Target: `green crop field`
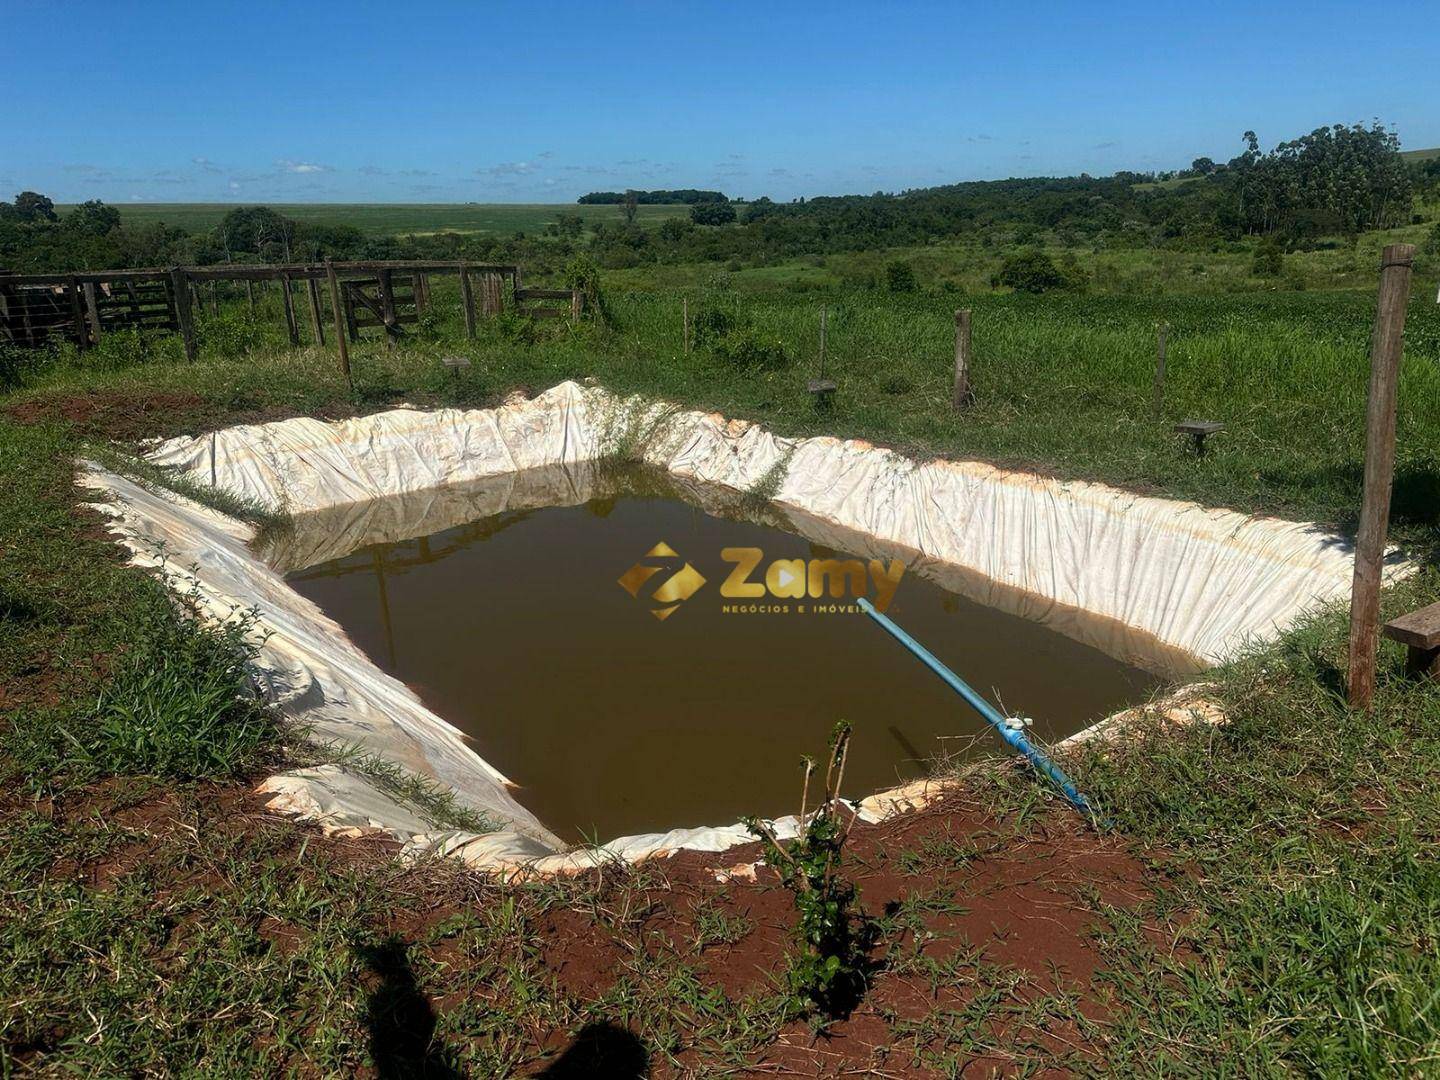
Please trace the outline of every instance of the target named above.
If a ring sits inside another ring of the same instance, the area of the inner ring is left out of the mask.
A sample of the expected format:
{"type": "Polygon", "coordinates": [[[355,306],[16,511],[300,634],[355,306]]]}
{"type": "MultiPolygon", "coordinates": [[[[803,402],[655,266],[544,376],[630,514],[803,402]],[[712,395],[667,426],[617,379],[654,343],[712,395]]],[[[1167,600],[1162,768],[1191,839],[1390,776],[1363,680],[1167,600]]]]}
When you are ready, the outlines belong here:
{"type": "MultiPolygon", "coordinates": [[[[620,207],[611,205],[551,204],[384,204],[264,203],[288,217],[307,224],[349,225],[370,236],[432,235],[437,233],[486,234],[537,233],[564,213],[580,216],[587,224],[622,221],[620,207]]],[[[211,203],[145,203],[120,206],[123,223],[134,225],[161,223],[199,233],[214,227],[230,211],[243,204],[211,203]]],[[[640,205],[636,219],[641,225],[654,226],[669,217],[689,215],[688,205],[640,205]]],[[[69,205],[56,207],[63,214],[73,208],[69,205]]]]}

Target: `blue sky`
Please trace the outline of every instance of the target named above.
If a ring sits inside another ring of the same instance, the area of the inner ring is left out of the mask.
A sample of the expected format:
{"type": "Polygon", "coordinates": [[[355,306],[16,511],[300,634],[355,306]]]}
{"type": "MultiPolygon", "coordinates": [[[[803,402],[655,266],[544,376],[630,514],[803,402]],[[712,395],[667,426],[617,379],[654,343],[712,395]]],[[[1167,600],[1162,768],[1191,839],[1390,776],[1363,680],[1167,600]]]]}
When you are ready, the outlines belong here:
{"type": "Polygon", "coordinates": [[[595,189],[707,187],[746,197],[868,192],[1005,176],[1177,168],[1201,154],[1223,160],[1239,152],[1241,132],[1253,127],[1265,147],[1326,123],[1383,120],[1412,148],[1440,146],[1440,21],[1434,0],[1373,5],[1232,3],[706,4],[286,3],[47,3],[7,0],[0,39],[0,95],[7,104],[0,139],[0,193],[35,188],[60,201],[197,201],[558,202],[595,189]]]}

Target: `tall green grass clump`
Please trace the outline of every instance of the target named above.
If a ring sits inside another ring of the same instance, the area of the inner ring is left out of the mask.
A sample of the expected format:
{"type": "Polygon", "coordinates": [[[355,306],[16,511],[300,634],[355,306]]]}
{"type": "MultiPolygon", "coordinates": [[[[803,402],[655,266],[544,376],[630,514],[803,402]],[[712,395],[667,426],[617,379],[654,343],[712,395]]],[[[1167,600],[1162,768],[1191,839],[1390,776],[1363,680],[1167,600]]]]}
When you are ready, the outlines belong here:
{"type": "Polygon", "coordinates": [[[192,597],[186,597],[178,613],[158,603],[144,606],[131,626],[131,644],[82,729],[69,732],[90,769],[101,775],[145,774],[180,780],[238,777],[253,768],[265,748],[278,741],[279,733],[273,716],[250,691],[249,665],[255,650],[248,638],[253,629],[254,613],[241,613],[224,625],[205,625],[192,597]]]}
{"type": "Polygon", "coordinates": [[[0,784],[33,791],[62,789],[102,777],[144,774],[182,781],[243,776],[266,760],[283,738],[276,717],[256,699],[249,669],[254,653],[253,616],[240,611],[224,626],[203,618],[194,595],[174,597],[161,582],[116,560],[112,541],[94,534],[75,508],[74,474],[83,445],[60,425],[21,426],[0,420],[0,551],[0,685],[6,692],[0,723],[0,784]]]}

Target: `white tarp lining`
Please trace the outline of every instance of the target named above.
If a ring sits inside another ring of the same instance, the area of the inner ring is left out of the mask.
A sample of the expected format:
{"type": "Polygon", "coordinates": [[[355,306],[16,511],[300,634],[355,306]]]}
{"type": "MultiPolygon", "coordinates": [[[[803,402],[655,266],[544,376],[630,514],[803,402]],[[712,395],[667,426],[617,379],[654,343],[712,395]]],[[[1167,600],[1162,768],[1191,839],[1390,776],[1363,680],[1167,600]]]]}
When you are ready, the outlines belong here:
{"type": "MultiPolygon", "coordinates": [[[[1065,629],[1066,611],[1102,616],[1121,629],[1106,651],[1125,650],[1130,633],[1212,664],[1290,624],[1306,609],[1346,594],[1354,558],[1349,543],[1317,527],[1135,495],[1097,484],[1057,481],[971,462],[916,462],[864,442],[829,438],[784,440],[753,424],[617,397],[600,388],[564,383],[534,398],[487,410],[395,410],[337,423],[301,418],[166,441],[148,455],[159,464],[297,516],[372,503],[372,511],[348,516],[348,535],[407,528],[414,522],[374,520],[390,512],[425,523],[432,514],[578,501],[586,472],[578,468],[625,447],[678,478],[745,492],[778,479],[774,503],[798,532],[853,548],[857,535],[914,552],[930,577],[983,599],[987,590],[1007,606],[1065,629]],[[430,492],[419,500],[375,501],[430,492]]],[[[265,637],[256,665],[263,693],[283,711],[325,738],[353,744],[453,788],[460,800],[502,826],[484,835],[438,829],[363,778],[336,765],[295,771],[265,782],[273,804],[335,830],[388,832],[404,841],[408,850],[453,853],[480,867],[561,871],[608,858],[636,859],[684,848],[719,850],[751,839],[739,825],[623,838],[594,850],[571,852],[509,794],[505,779],[467,747],[463,735],[429,711],[410,690],[375,667],[319,609],[287,587],[279,571],[249,548],[249,528],[202,506],[87,466],[85,478],[136,561],[159,568],[176,588],[195,588],[209,614],[225,619],[237,608],[258,608],[265,637]]],[[[867,817],[925,800],[927,786],[915,786],[861,803],[867,817]]],[[[286,566],[327,556],[318,549],[274,554],[286,566]]],[[[795,824],[784,818],[777,825],[783,837],[795,824]]]]}

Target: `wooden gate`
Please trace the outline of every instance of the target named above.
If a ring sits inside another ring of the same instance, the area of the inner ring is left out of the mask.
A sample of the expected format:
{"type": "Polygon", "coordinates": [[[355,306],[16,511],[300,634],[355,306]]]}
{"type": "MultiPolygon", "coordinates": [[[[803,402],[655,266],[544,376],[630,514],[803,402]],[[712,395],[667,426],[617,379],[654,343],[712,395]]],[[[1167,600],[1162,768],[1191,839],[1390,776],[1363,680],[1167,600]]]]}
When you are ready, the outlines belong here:
{"type": "Polygon", "coordinates": [[[361,330],[381,329],[393,340],[404,335],[403,325],[417,323],[426,305],[428,285],[423,274],[397,276],[391,270],[380,270],[375,278],[347,279],[341,282],[344,313],[349,341],[359,342],[361,330]]]}

